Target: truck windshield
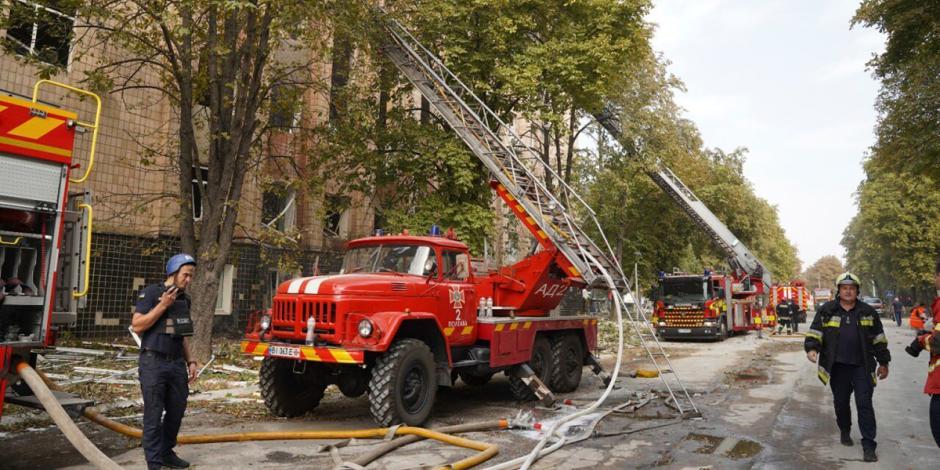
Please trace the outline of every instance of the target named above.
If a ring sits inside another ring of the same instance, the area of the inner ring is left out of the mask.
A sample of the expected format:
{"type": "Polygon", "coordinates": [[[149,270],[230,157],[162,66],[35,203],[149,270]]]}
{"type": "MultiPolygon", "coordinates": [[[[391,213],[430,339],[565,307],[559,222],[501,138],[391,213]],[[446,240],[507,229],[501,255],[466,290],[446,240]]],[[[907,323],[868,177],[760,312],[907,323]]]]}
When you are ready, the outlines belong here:
{"type": "Polygon", "coordinates": [[[374,245],[357,247],[349,249],[345,255],[341,273],[346,274],[360,272],[368,273],[387,272],[395,272],[405,274],[426,275],[426,264],[429,259],[434,260],[431,246],[413,245],[374,245]]]}
{"type": "Polygon", "coordinates": [[[699,279],[687,279],[685,280],[665,280],[663,284],[663,301],[668,304],[687,303],[699,303],[707,300],[707,284],[703,281],[699,279]]]}

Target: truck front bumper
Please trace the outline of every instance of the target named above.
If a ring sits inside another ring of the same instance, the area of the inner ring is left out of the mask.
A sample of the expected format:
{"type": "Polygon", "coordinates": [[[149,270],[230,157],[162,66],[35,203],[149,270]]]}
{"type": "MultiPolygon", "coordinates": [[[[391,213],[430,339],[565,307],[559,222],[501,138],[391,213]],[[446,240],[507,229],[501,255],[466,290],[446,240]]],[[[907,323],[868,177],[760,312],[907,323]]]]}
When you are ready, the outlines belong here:
{"type": "Polygon", "coordinates": [[[344,364],[363,364],[365,360],[365,352],[361,350],[350,350],[338,347],[319,347],[285,343],[244,340],[240,343],[242,353],[255,356],[271,357],[320,362],[344,364]]]}
{"type": "Polygon", "coordinates": [[[663,339],[714,339],[720,335],[720,326],[698,327],[679,327],[657,326],[657,332],[663,339]]]}

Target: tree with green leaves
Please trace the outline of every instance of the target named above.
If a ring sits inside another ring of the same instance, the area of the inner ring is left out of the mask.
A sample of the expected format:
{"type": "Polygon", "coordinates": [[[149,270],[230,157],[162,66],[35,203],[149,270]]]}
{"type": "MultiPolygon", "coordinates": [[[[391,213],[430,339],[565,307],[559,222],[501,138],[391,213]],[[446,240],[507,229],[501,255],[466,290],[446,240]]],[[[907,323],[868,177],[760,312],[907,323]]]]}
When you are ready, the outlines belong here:
{"type": "Polygon", "coordinates": [[[886,50],[869,61],[869,67],[883,84],[876,105],[879,112],[876,143],[873,147],[873,164],[886,171],[907,171],[926,174],[940,181],[940,3],[933,1],[911,0],[863,0],[853,19],[853,24],[875,28],[887,35],[886,50]]]}
{"type": "MultiPolygon", "coordinates": [[[[859,211],[845,230],[842,243],[846,247],[848,268],[868,280],[873,281],[879,292],[893,288],[897,293],[908,292],[915,296],[929,294],[933,279],[933,267],[940,249],[940,190],[929,176],[879,172],[869,169],[870,175],[860,186],[857,196],[859,211]]],[[[863,289],[870,287],[866,284],[863,289]]]]}
{"type": "Polygon", "coordinates": [[[110,0],[76,3],[76,16],[82,19],[75,42],[73,62],[87,64],[85,86],[120,99],[127,92],[144,90],[149,96],[140,107],[166,102],[173,111],[165,126],[172,134],[170,147],[141,148],[141,165],[159,158],[169,163],[168,168],[156,169],[173,173],[177,189],[167,196],[177,201],[181,249],[195,256],[200,264],[193,282],[194,353],[201,360],[207,360],[211,350],[212,323],[220,277],[230,254],[248,172],[257,170],[264,155],[259,145],[266,134],[271,92],[279,86],[313,87],[309,69],[319,57],[314,54],[329,35],[321,26],[331,16],[357,14],[353,7],[324,2],[250,0],[238,1],[206,0],[110,0]],[[201,218],[194,221],[193,200],[200,206],[201,218]],[[194,180],[202,190],[193,198],[194,180]]]}
{"type": "Polygon", "coordinates": [[[820,258],[806,269],[800,276],[809,285],[817,287],[832,287],[838,275],[846,271],[840,259],[833,255],[827,255],[820,258]]]}

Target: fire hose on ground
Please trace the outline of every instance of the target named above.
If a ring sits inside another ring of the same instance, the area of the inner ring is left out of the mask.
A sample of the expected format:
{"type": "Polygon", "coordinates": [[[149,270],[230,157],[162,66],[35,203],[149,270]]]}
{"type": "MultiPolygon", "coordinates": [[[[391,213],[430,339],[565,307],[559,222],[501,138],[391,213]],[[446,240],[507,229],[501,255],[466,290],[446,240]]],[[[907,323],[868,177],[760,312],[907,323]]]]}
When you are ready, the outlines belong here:
{"type": "MultiPolygon", "coordinates": [[[[197,444],[273,440],[356,439],[380,439],[392,435],[402,436],[352,461],[353,466],[364,466],[394,449],[422,439],[430,439],[456,446],[479,451],[475,455],[441,467],[449,469],[467,469],[486,461],[499,453],[498,446],[451,435],[446,433],[496,430],[509,428],[508,420],[500,420],[451,426],[435,430],[406,426],[352,430],[225,433],[218,434],[182,435],[178,437],[178,444],[197,444]]],[[[53,395],[52,390],[62,391],[59,387],[40,372],[35,371],[25,361],[16,365],[17,372],[29,386],[53,420],[73,446],[91,463],[99,468],[114,470],[122,468],[103,453],[84,436],[53,395]]],[[[119,423],[101,415],[95,407],[87,407],[83,413],[84,417],[104,427],[129,437],[141,439],[142,430],[119,423]]]]}

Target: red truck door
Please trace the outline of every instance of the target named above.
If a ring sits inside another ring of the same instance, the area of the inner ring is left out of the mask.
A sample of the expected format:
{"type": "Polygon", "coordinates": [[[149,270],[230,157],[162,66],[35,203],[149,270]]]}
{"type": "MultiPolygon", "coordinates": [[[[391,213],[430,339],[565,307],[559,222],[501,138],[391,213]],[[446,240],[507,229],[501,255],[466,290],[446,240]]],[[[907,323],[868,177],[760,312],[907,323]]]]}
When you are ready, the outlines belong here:
{"type": "Polygon", "coordinates": [[[469,256],[466,252],[455,250],[443,249],[441,253],[441,282],[436,288],[440,313],[445,334],[450,345],[463,345],[472,344],[477,336],[476,319],[478,299],[470,270],[469,256]]]}

